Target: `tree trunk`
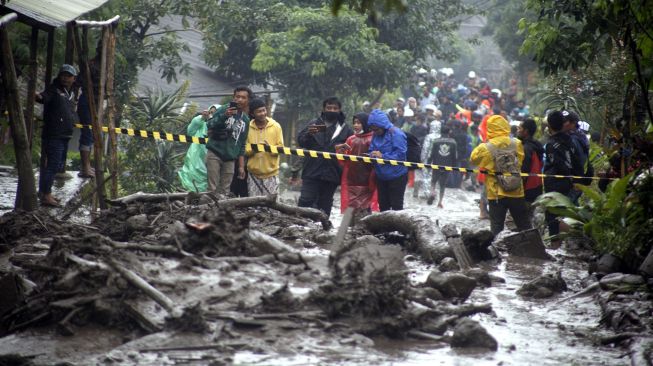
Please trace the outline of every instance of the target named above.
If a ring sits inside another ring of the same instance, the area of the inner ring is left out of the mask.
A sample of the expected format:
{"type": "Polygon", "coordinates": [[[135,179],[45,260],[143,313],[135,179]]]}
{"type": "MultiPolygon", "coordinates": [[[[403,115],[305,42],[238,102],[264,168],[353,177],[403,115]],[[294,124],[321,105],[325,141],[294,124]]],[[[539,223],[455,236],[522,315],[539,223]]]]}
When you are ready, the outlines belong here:
{"type": "Polygon", "coordinates": [[[109,170],[112,176],[110,190],[110,197],[114,200],[118,194],[118,185],[117,174],[118,168],[117,145],[117,137],[115,131],[115,101],[113,92],[114,90],[114,76],[115,54],[115,49],[116,41],[114,24],[107,28],[108,35],[107,60],[107,76],[106,93],[108,104],[107,109],[108,132],[110,148],[110,153],[109,170]]]}
{"type": "Polygon", "coordinates": [[[408,249],[416,252],[423,256],[426,261],[437,263],[446,257],[454,257],[454,252],[439,229],[437,225],[430,220],[427,216],[406,210],[402,211],[388,211],[368,216],[360,221],[371,233],[385,233],[398,231],[412,238],[412,242],[408,249]]]}
{"type": "Polygon", "coordinates": [[[7,31],[4,26],[0,26],[0,39],[2,49],[3,81],[9,113],[9,117],[14,147],[19,178],[15,206],[16,210],[34,211],[37,207],[37,199],[35,187],[35,180],[32,168],[30,146],[27,135],[23,113],[20,102],[12,53],[7,31]]]}

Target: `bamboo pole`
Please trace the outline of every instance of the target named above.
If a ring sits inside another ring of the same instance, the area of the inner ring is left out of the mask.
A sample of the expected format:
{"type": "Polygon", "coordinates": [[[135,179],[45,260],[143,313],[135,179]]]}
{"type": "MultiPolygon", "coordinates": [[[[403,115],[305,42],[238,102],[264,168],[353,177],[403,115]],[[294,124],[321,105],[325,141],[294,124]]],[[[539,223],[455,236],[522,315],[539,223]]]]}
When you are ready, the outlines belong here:
{"type": "Polygon", "coordinates": [[[109,169],[112,179],[111,178],[110,195],[111,199],[117,198],[118,194],[118,183],[117,179],[118,173],[117,140],[117,136],[115,132],[115,98],[113,93],[114,88],[115,44],[116,46],[115,28],[113,24],[106,28],[108,32],[108,44],[106,57],[107,63],[107,84],[106,89],[108,105],[107,117],[109,128],[110,160],[109,169]]]}
{"type": "Polygon", "coordinates": [[[30,148],[22,109],[20,103],[20,99],[17,82],[11,47],[6,26],[18,17],[14,12],[1,18],[0,19],[0,40],[2,52],[1,56],[3,69],[2,75],[7,104],[18,173],[19,177],[15,205],[16,210],[34,211],[37,207],[37,198],[35,186],[35,180],[32,168],[30,148]]]}
{"type": "MultiPolygon", "coordinates": [[[[83,41],[80,37],[79,28],[74,26],[74,36],[73,38],[76,52],[79,58],[80,69],[84,80],[84,90],[88,101],[91,118],[91,123],[93,127],[92,131],[94,138],[94,146],[95,164],[96,170],[98,167],[97,160],[99,155],[101,157],[102,147],[101,149],[102,140],[97,119],[93,83],[90,74],[87,57],[88,52],[87,41],[87,34],[86,29],[83,29],[83,41]]],[[[104,194],[103,185],[98,177],[102,172],[99,168],[96,172],[96,187],[98,192],[98,196],[102,195],[102,200],[104,200],[104,194]]]]}
{"type": "Polygon", "coordinates": [[[66,24],[66,39],[65,52],[64,56],[65,60],[64,63],[72,65],[74,61],[74,57],[73,30],[73,26],[74,26],[72,22],[66,24]]]}
{"type": "Polygon", "coordinates": [[[34,134],[34,112],[36,89],[38,66],[38,62],[37,58],[38,54],[38,28],[32,26],[30,42],[30,54],[29,58],[30,62],[28,76],[27,96],[25,121],[28,141],[31,147],[34,134]]]}
{"type": "Polygon", "coordinates": [[[54,27],[48,30],[47,46],[46,61],[46,65],[45,76],[44,81],[46,86],[52,82],[53,62],[54,34],[54,27]]]}
{"type": "MultiPolygon", "coordinates": [[[[103,188],[104,172],[102,161],[103,159],[103,142],[101,132],[102,123],[104,120],[104,106],[105,90],[108,36],[108,32],[106,28],[103,28],[102,35],[102,51],[100,65],[100,73],[98,89],[97,107],[97,118],[92,121],[94,136],[94,158],[96,177],[96,184],[98,188],[98,202],[101,209],[106,209],[107,205],[105,201],[105,189],[103,188]]],[[[86,34],[86,29],[85,27],[84,34],[86,34]]]]}

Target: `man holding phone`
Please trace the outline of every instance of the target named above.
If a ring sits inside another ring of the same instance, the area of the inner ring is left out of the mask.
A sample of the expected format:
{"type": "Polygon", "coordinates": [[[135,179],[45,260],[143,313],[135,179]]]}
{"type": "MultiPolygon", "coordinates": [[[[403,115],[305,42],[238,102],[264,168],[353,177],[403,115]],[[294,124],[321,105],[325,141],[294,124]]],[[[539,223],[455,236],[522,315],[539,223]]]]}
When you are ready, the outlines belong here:
{"type": "MultiPolygon", "coordinates": [[[[297,140],[300,147],[305,149],[335,153],[337,147],[342,147],[348,137],[352,135],[353,131],[345,122],[345,115],[341,112],[342,105],[337,97],[329,97],[323,101],[322,113],[319,118],[309,121],[303,129],[298,133],[297,140]]],[[[303,207],[312,207],[317,208],[329,215],[333,204],[333,196],[341,180],[342,168],[336,159],[310,158],[305,158],[302,171],[302,186],[298,206],[303,207]]]]}
{"type": "Polygon", "coordinates": [[[207,122],[208,136],[206,160],[208,191],[223,194],[228,192],[234,175],[236,159],[238,162],[238,179],[245,179],[245,144],[248,133],[249,117],[247,113],[249,101],[254,93],[247,87],[242,86],[235,89],[233,101],[219,108],[207,122]]]}

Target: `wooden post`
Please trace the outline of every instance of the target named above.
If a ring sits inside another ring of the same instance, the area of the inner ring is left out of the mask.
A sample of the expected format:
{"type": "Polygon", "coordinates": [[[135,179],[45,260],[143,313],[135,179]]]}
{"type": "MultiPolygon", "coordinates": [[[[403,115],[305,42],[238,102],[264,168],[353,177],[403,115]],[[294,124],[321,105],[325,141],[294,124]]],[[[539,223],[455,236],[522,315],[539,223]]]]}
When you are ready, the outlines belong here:
{"type": "Polygon", "coordinates": [[[15,207],[16,210],[34,211],[37,207],[37,198],[35,186],[35,180],[32,168],[30,146],[28,141],[23,112],[20,104],[20,100],[10,42],[5,25],[18,18],[15,13],[10,13],[0,19],[0,40],[2,52],[1,54],[3,70],[2,74],[3,78],[4,90],[6,97],[10,123],[16,159],[16,163],[19,176],[15,207]]]}
{"type": "Polygon", "coordinates": [[[52,82],[53,62],[54,35],[55,29],[51,27],[48,31],[47,48],[45,77],[44,81],[46,86],[52,82]]]}
{"type": "Polygon", "coordinates": [[[109,170],[111,174],[111,178],[110,195],[111,199],[116,199],[118,195],[118,183],[117,179],[118,173],[117,140],[117,136],[115,132],[115,113],[114,82],[115,50],[116,41],[115,32],[115,25],[113,24],[106,28],[108,35],[108,44],[106,56],[107,68],[106,94],[108,103],[107,110],[107,118],[109,130],[110,158],[109,170]]]}
{"type": "Polygon", "coordinates": [[[74,23],[71,22],[66,24],[66,39],[65,52],[64,56],[65,60],[64,63],[73,65],[74,59],[74,54],[73,29],[74,23]]]}
{"type": "Polygon", "coordinates": [[[103,146],[102,135],[100,134],[104,119],[104,105],[106,74],[106,66],[108,39],[108,32],[106,28],[103,28],[102,33],[102,50],[100,66],[100,73],[98,89],[97,107],[97,118],[92,121],[94,136],[94,160],[96,176],[96,184],[98,188],[98,198],[100,209],[107,209],[107,204],[105,201],[105,189],[103,188],[104,172],[102,161],[103,155],[103,146]]]}
{"type": "Polygon", "coordinates": [[[94,164],[96,171],[96,179],[97,197],[99,202],[106,207],[104,200],[105,196],[104,185],[99,178],[103,175],[102,166],[102,137],[100,127],[100,123],[98,119],[94,93],[94,89],[87,58],[88,50],[88,35],[87,28],[82,28],[82,38],[80,41],[79,30],[75,25],[74,30],[75,48],[79,57],[80,68],[84,76],[85,83],[84,88],[87,95],[91,117],[92,132],[94,139],[94,164]]]}
{"type": "Polygon", "coordinates": [[[34,109],[37,78],[38,64],[37,58],[38,54],[38,27],[32,27],[30,42],[29,71],[28,76],[27,97],[25,121],[27,132],[28,141],[31,147],[34,134],[34,109]]]}

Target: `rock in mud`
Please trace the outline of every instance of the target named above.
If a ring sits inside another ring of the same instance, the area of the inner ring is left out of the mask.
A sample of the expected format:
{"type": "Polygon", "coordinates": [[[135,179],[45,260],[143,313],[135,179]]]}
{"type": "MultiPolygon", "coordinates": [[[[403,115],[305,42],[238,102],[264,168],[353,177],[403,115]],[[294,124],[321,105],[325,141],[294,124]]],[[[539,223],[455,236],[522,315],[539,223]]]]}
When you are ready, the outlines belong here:
{"type": "Polygon", "coordinates": [[[454,224],[447,224],[442,227],[441,231],[443,235],[447,238],[460,236],[460,235],[457,228],[454,224]]]}
{"type": "Polygon", "coordinates": [[[618,273],[611,273],[601,278],[599,282],[599,286],[604,290],[609,291],[613,291],[621,288],[626,289],[632,289],[635,287],[644,285],[645,282],[643,277],[638,275],[618,273]]]}
{"type": "Polygon", "coordinates": [[[547,253],[539,231],[536,229],[530,229],[503,237],[499,245],[505,246],[509,254],[515,256],[549,260],[554,259],[547,253]]]}
{"type": "Polygon", "coordinates": [[[484,348],[496,351],[498,348],[498,343],[495,338],[491,335],[477,322],[468,318],[463,318],[455,326],[453,335],[451,339],[451,346],[458,348],[484,348]]]}
{"type": "Polygon", "coordinates": [[[455,259],[450,257],[445,257],[440,263],[438,267],[438,269],[442,272],[448,272],[459,271],[460,269],[459,265],[455,259]]]}
{"type": "Polygon", "coordinates": [[[625,265],[621,259],[611,254],[607,253],[600,256],[594,265],[590,265],[590,272],[596,272],[597,274],[604,275],[620,272],[624,271],[625,265]]]}
{"type": "Polygon", "coordinates": [[[461,238],[465,247],[470,255],[471,259],[477,262],[496,258],[496,251],[490,249],[494,236],[490,230],[484,229],[473,229],[463,228],[461,234],[461,238]]]}
{"type": "Polygon", "coordinates": [[[517,294],[525,297],[542,298],[546,298],[567,290],[567,286],[566,283],[562,277],[560,271],[554,273],[556,274],[551,273],[540,276],[524,284],[521,288],[517,290],[517,294]]]}
{"type": "Polygon", "coordinates": [[[440,291],[445,298],[450,299],[457,299],[464,302],[470,295],[476,286],[476,280],[460,273],[432,271],[427,278],[425,285],[431,287],[440,291]]]}
{"type": "Polygon", "coordinates": [[[482,269],[478,268],[471,268],[462,272],[467,276],[471,278],[475,279],[478,284],[489,288],[492,284],[492,280],[488,272],[482,269]]]}
{"type": "Polygon", "coordinates": [[[356,275],[364,279],[373,279],[374,274],[382,269],[385,272],[395,273],[404,271],[406,268],[403,259],[404,254],[399,246],[391,245],[378,245],[372,244],[364,247],[355,248],[343,254],[335,264],[334,272],[338,275],[345,273],[351,275],[355,268],[356,275]]]}

